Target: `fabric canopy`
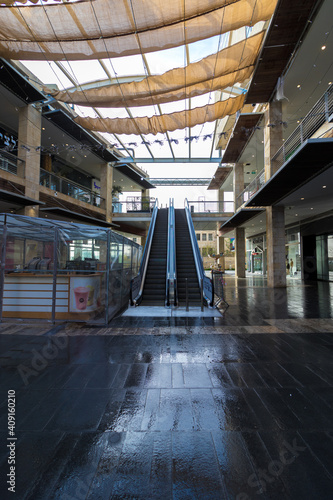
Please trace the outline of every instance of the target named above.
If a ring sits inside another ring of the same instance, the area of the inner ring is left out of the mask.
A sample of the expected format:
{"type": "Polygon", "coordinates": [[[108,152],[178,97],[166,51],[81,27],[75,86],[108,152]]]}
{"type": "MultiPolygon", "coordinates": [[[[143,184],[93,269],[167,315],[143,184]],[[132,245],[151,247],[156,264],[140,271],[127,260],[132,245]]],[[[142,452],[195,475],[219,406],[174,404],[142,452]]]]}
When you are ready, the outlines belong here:
{"type": "Polygon", "coordinates": [[[260,21],[269,19],[274,12],[277,0],[168,0],[167,4],[162,0],[129,0],[121,2],[117,0],[95,0],[90,2],[85,2],[24,6],[9,6],[0,8],[0,56],[9,59],[32,60],[80,60],[97,59],[137,54],[161,50],[197,41],[246,26],[251,26],[260,21]]]}
{"type": "Polygon", "coordinates": [[[213,121],[235,113],[243,107],[245,97],[245,93],[237,97],[217,102],[213,104],[184,111],[149,117],[127,118],[118,119],[81,117],[75,118],[76,123],[89,130],[111,133],[112,134],[132,134],[139,135],[163,133],[194,126],[200,124],[213,121]]]}
{"type": "Polygon", "coordinates": [[[264,30],[256,35],[237,43],[186,67],[173,69],[161,75],[148,77],[138,82],[137,81],[116,85],[116,84],[79,91],[70,92],[66,91],[52,91],[45,88],[45,91],[61,101],[85,106],[108,107],[141,106],[168,102],[179,99],[201,95],[210,91],[222,89],[237,82],[242,82],[250,76],[264,36],[264,30]]]}

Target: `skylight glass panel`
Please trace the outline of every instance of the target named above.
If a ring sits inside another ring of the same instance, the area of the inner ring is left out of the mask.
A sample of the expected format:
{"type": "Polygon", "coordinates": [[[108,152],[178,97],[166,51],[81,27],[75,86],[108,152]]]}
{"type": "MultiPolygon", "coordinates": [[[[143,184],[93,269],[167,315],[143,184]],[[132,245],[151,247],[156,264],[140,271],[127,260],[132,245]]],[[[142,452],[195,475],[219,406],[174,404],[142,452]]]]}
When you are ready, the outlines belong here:
{"type": "Polygon", "coordinates": [[[183,111],[189,108],[189,104],[188,99],[187,100],[171,101],[173,102],[161,104],[160,106],[163,114],[168,114],[176,112],[183,111]]]}
{"type": "MultiPolygon", "coordinates": [[[[212,141],[212,137],[206,137],[209,135],[214,134],[215,122],[208,123],[208,122],[203,125],[197,125],[191,129],[191,136],[199,138],[192,140],[191,145],[191,156],[199,158],[206,158],[210,156],[211,150],[212,141]]],[[[203,177],[207,177],[204,174],[203,177]]]]}
{"type": "Polygon", "coordinates": [[[101,115],[105,118],[129,118],[128,111],[124,108],[96,108],[101,115]]]}
{"type": "Polygon", "coordinates": [[[97,60],[88,60],[86,61],[80,61],[62,62],[61,64],[73,78],[76,83],[81,84],[98,80],[104,80],[108,77],[100,64],[97,60]]]}
{"type": "Polygon", "coordinates": [[[219,50],[221,50],[226,47],[227,47],[229,38],[229,33],[224,33],[226,34],[216,36],[196,42],[192,43],[187,46],[189,47],[190,61],[191,63],[196,62],[210,55],[215,53],[219,50]]]}
{"type": "Polygon", "coordinates": [[[169,158],[171,155],[171,151],[168,143],[167,136],[166,134],[160,134],[152,135],[154,134],[150,134],[145,136],[145,140],[149,141],[150,142],[150,146],[149,147],[153,154],[155,158],[169,158]]]}
{"type": "Polygon", "coordinates": [[[71,82],[59,68],[54,62],[38,61],[22,61],[21,63],[30,71],[41,81],[47,85],[55,85],[61,90],[72,86],[71,82]]]}
{"type": "Polygon", "coordinates": [[[131,56],[114,58],[112,59],[104,59],[103,61],[107,68],[113,78],[116,77],[142,75],[144,76],[146,74],[145,69],[141,55],[133,55],[131,56]]]}
{"type": "Polygon", "coordinates": [[[74,111],[80,116],[85,117],[90,117],[95,118],[97,115],[94,109],[90,107],[80,106],[75,105],[74,107],[74,111]]]}
{"type": "Polygon", "coordinates": [[[185,141],[185,137],[188,137],[189,131],[188,127],[187,129],[181,130],[176,130],[172,132],[169,132],[169,136],[175,156],[175,157],[179,158],[188,157],[188,152],[189,150],[188,145],[185,141]]]}
{"type": "Polygon", "coordinates": [[[156,106],[142,106],[138,107],[133,107],[129,108],[130,111],[133,117],[141,117],[146,116],[151,117],[157,114],[159,115],[158,107],[156,106]]]}
{"type": "Polygon", "coordinates": [[[200,96],[197,96],[193,98],[191,98],[191,106],[192,110],[194,108],[205,106],[209,104],[213,104],[214,102],[214,97],[212,93],[208,93],[200,96]]]}
{"type": "MultiPolygon", "coordinates": [[[[128,135],[122,134],[117,136],[122,143],[127,147],[131,149],[130,153],[132,156],[132,149],[136,158],[152,158],[145,144],[141,144],[147,139],[142,139],[140,135],[133,135],[135,134],[128,135]]],[[[121,151],[125,156],[127,155],[126,151],[121,151]]]]}
{"type": "Polygon", "coordinates": [[[183,67],[186,63],[185,46],[173,48],[146,54],[146,59],[148,63],[151,74],[161,74],[174,68],[183,67]]]}

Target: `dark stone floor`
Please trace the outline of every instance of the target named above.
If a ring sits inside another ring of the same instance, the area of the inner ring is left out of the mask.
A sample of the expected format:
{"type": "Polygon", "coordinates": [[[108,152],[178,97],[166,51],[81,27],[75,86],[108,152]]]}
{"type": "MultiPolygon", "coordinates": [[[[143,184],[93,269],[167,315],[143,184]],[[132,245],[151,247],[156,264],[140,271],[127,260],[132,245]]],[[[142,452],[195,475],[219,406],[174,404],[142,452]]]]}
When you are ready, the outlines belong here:
{"type": "Polygon", "coordinates": [[[85,328],[73,325],[56,328],[2,323],[0,330],[1,365],[0,394],[0,497],[35,500],[112,499],[263,499],[333,499],[333,349],[332,284],[304,286],[300,281],[283,292],[267,290],[264,282],[249,280],[229,281],[226,288],[226,297],[231,307],[219,318],[117,318],[106,328],[85,328]],[[16,390],[16,493],[8,492],[8,465],[7,390],[16,390]]]}

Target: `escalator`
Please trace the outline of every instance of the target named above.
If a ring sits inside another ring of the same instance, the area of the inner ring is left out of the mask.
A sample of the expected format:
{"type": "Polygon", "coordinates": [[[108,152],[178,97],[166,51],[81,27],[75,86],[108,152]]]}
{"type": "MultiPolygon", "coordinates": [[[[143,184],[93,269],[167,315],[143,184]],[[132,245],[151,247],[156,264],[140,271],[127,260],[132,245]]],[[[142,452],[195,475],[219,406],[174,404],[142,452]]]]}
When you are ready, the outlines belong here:
{"type": "Polygon", "coordinates": [[[184,305],[186,302],[186,284],[185,280],[187,277],[188,293],[188,301],[190,305],[200,305],[201,301],[201,296],[197,272],[190,235],[185,209],[175,209],[175,225],[176,247],[176,258],[177,280],[178,301],[179,305],[184,305]]]}
{"type": "Polygon", "coordinates": [[[166,288],[167,247],[168,239],[168,208],[158,210],[153,234],[148,263],[144,283],[141,305],[148,306],[164,306],[165,302],[166,288]]]}

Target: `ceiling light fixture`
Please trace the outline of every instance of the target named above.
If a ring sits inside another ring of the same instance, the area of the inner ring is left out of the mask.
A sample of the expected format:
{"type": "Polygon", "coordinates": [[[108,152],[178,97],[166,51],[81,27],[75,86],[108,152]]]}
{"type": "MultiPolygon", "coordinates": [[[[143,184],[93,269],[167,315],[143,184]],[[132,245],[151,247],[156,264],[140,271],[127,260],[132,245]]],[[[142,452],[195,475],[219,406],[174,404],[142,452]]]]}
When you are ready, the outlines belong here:
{"type": "Polygon", "coordinates": [[[323,45],[321,48],[321,50],[325,50],[326,49],[326,45],[323,45]]]}
{"type": "Polygon", "coordinates": [[[325,188],[328,186],[324,185],[321,187],[325,188]]]}
{"type": "Polygon", "coordinates": [[[304,197],[302,197],[301,200],[304,200],[304,197]]]}
{"type": "Polygon", "coordinates": [[[299,84],[298,83],[297,88],[301,88],[301,85],[299,84]]]}

